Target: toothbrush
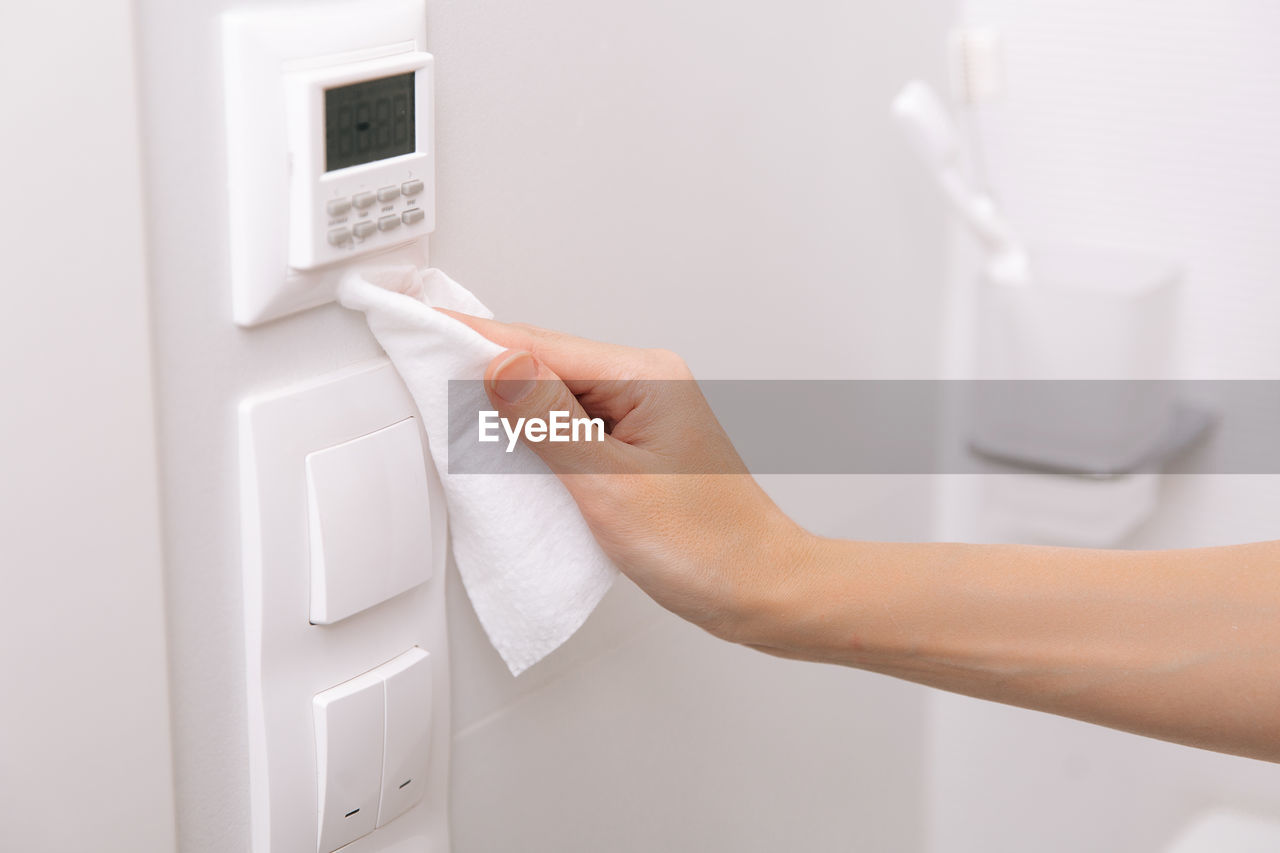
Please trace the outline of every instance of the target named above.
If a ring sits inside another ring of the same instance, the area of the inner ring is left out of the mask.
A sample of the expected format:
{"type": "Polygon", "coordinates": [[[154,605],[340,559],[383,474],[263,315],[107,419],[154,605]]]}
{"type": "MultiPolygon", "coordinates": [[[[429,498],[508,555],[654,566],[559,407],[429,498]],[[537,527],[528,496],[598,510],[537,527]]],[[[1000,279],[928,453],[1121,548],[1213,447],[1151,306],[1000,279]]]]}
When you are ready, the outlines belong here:
{"type": "Polygon", "coordinates": [[[991,192],[982,143],[977,125],[978,109],[985,105],[1001,99],[1005,91],[1004,78],[1003,37],[999,30],[988,26],[961,25],[953,29],[948,37],[950,73],[954,99],[957,103],[956,123],[960,131],[959,138],[966,151],[971,183],[980,191],[986,194],[991,192]]]}
{"type": "Polygon", "coordinates": [[[892,113],[903,128],[911,145],[926,165],[931,168],[942,192],[956,212],[988,251],[988,275],[993,281],[1013,285],[1027,285],[1030,279],[1027,255],[1021,241],[988,195],[979,192],[965,179],[961,171],[961,147],[954,123],[934,90],[922,81],[913,81],[893,100],[892,113]]]}

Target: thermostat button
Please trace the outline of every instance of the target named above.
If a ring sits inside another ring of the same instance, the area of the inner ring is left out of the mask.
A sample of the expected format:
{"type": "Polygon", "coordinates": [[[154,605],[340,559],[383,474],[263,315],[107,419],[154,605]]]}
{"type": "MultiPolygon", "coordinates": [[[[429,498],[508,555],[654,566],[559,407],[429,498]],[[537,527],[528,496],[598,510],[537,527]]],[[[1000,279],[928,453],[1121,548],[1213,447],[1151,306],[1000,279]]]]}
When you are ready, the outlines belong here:
{"type": "Polygon", "coordinates": [[[378,221],[378,226],[379,230],[386,231],[392,230],[400,225],[400,218],[395,215],[382,216],[378,221]]]}
{"type": "Polygon", "coordinates": [[[353,202],[356,208],[363,209],[372,205],[376,199],[375,193],[366,191],[355,194],[353,198],[353,202]]]}
{"type": "Polygon", "coordinates": [[[377,192],[377,197],[380,202],[389,202],[394,200],[400,196],[400,189],[395,186],[381,187],[377,192]]]}
{"type": "Polygon", "coordinates": [[[352,228],[353,232],[355,236],[363,239],[375,232],[376,226],[374,222],[370,220],[363,220],[355,223],[352,228]]]}
{"type": "Polygon", "coordinates": [[[328,242],[334,246],[341,246],[350,242],[352,238],[350,229],[344,227],[328,230],[328,242]]]}
{"type": "Polygon", "coordinates": [[[403,212],[402,216],[403,222],[407,225],[411,225],[421,221],[425,218],[424,210],[413,208],[403,212]]]}
{"type": "Polygon", "coordinates": [[[330,200],[327,204],[326,208],[329,215],[335,217],[345,214],[350,210],[351,206],[350,198],[341,198],[330,200]]]}
{"type": "Polygon", "coordinates": [[[406,196],[413,196],[423,191],[424,185],[421,180],[413,180],[401,184],[401,192],[406,196]]]}

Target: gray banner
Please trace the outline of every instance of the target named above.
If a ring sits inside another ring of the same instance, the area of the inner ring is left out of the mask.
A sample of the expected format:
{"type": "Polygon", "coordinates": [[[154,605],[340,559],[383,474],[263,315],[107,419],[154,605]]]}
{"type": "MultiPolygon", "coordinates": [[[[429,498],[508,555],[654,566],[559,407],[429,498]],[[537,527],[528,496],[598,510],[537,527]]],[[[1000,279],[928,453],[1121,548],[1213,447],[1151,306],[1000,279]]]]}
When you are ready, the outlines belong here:
{"type": "MultiPolygon", "coordinates": [[[[1097,477],[1159,471],[1176,474],[1280,474],[1280,381],[1041,381],[713,380],[696,383],[750,470],[758,474],[948,474],[1050,472],[1097,477]]],[[[450,474],[509,472],[508,435],[498,423],[490,424],[497,441],[480,442],[480,412],[491,409],[480,381],[450,381],[450,474]]],[[[689,383],[642,380],[648,398],[659,401],[688,399],[689,383]]],[[[706,473],[705,460],[671,461],[660,473],[706,473]]]]}

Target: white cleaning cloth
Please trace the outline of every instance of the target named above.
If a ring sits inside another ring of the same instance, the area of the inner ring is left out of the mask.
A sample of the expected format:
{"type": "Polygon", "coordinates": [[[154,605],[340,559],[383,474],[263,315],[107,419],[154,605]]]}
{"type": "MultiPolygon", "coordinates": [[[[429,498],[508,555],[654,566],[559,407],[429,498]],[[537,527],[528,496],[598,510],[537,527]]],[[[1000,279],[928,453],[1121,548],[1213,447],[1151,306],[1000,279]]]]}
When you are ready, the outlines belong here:
{"type": "MultiPolygon", "coordinates": [[[[487,364],[504,349],[453,318],[432,309],[437,306],[488,318],[493,316],[475,296],[440,271],[406,267],[350,272],[339,287],[339,301],[347,308],[365,312],[371,330],[402,377],[417,404],[446,496],[453,553],[468,595],[489,638],[515,676],[561,645],[579,628],[616,578],[616,570],[594,539],[568,491],[533,452],[520,443],[513,452],[487,457],[498,461],[493,473],[449,474],[449,380],[477,380],[453,385],[455,413],[491,409],[481,383],[487,364]]],[[[475,444],[477,425],[458,431],[455,441],[475,444]]]]}

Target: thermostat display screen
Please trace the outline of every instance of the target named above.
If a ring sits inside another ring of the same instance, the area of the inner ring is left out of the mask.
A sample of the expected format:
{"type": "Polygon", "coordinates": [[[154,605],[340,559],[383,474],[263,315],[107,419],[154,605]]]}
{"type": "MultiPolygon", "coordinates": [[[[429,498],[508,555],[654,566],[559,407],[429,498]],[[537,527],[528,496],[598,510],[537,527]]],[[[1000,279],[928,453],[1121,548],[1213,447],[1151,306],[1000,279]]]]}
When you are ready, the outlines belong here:
{"type": "Polygon", "coordinates": [[[326,172],[414,152],[415,148],[415,74],[411,72],[325,90],[326,172]]]}

